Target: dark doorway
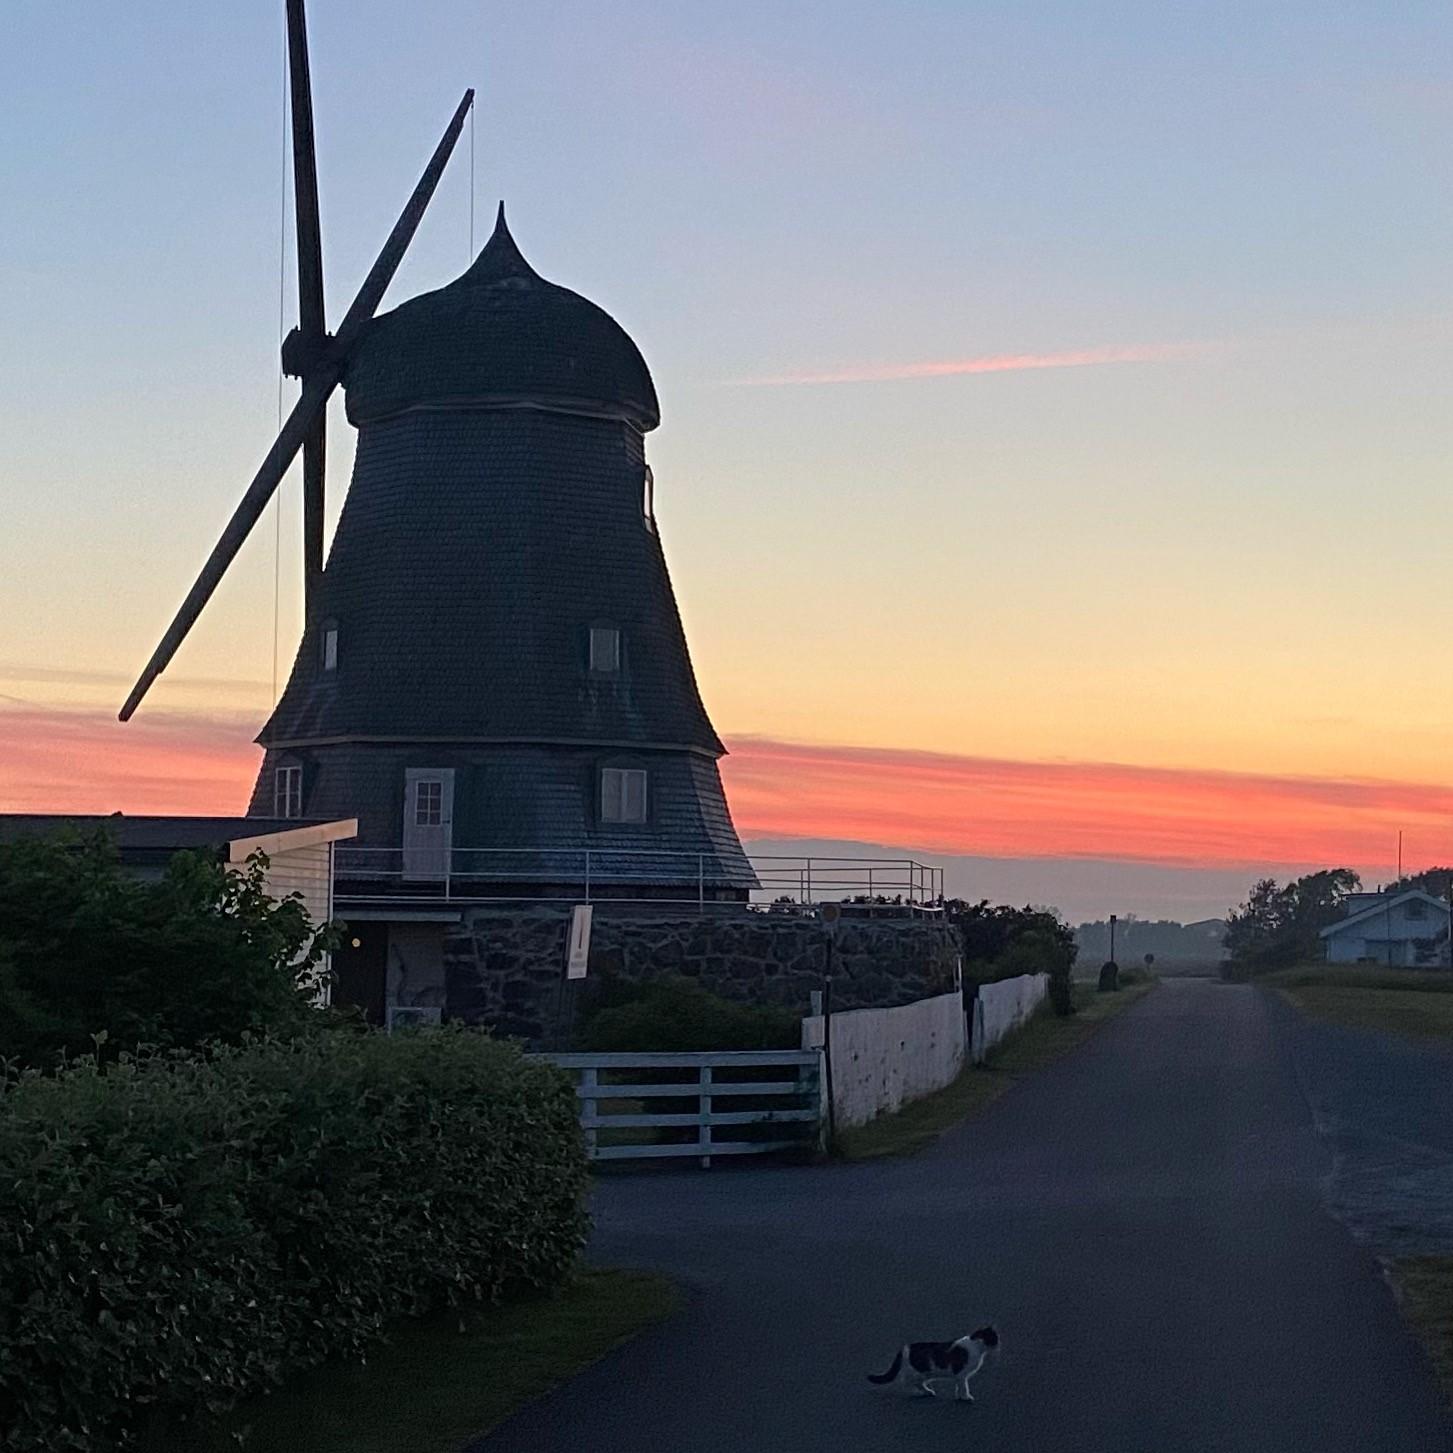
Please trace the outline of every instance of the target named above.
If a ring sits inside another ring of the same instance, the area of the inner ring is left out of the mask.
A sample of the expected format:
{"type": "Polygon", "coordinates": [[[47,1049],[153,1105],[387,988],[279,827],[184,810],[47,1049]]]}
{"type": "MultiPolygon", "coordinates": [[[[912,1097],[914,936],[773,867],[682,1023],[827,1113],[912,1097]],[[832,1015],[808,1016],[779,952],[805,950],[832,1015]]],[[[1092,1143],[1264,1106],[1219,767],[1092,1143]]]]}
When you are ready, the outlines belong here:
{"type": "Polygon", "coordinates": [[[352,924],[345,927],[342,944],[332,957],[336,978],[333,994],[333,1003],[340,1006],[356,1005],[362,1009],[368,1022],[382,1026],[385,1018],[388,923],[379,921],[352,924]]]}

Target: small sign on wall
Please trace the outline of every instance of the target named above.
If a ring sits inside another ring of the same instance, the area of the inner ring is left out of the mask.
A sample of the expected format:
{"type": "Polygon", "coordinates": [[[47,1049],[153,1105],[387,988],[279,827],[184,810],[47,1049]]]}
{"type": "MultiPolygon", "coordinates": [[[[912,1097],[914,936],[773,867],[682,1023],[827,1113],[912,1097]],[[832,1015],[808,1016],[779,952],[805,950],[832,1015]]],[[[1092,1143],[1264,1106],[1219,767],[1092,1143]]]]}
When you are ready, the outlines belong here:
{"type": "Polygon", "coordinates": [[[576,905],[573,910],[567,949],[567,980],[585,979],[587,975],[591,931],[592,905],[576,905]]]}

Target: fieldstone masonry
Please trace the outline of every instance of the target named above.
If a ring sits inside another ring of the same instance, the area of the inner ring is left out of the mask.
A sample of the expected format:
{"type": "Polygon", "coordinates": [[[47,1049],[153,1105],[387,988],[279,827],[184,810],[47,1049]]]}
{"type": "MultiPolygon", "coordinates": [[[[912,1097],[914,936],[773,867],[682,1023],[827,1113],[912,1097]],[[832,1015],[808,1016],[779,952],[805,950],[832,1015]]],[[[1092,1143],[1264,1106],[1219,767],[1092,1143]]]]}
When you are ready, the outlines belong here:
{"type": "MultiPolygon", "coordinates": [[[[612,975],[637,980],[672,974],[694,978],[710,991],[735,1000],[775,1004],[808,1013],[811,992],[822,987],[829,929],[813,915],[726,909],[707,914],[667,915],[595,906],[590,959],[590,976],[612,975]]],[[[444,943],[447,1015],[536,1042],[552,1038],[560,1021],[562,981],[569,919],[568,907],[522,906],[469,908],[444,943]]],[[[939,917],[843,918],[833,930],[833,1008],[891,1007],[952,989],[958,939],[950,924],[939,917]]]]}

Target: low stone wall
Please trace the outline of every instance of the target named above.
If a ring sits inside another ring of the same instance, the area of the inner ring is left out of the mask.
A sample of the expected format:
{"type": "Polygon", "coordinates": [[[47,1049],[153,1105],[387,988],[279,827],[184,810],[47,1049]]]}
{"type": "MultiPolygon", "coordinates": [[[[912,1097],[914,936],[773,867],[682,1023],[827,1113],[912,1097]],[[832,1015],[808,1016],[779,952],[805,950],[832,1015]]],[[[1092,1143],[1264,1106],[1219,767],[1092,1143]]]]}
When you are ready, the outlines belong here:
{"type": "MultiPolygon", "coordinates": [[[[595,906],[589,973],[639,980],[666,975],[687,975],[723,997],[808,1011],[811,991],[820,988],[826,963],[828,930],[815,916],[728,909],[683,915],[595,906]]],[[[569,907],[514,905],[466,909],[460,923],[450,926],[445,945],[446,1013],[533,1042],[551,1041],[562,1022],[562,979],[569,919],[569,907]]],[[[894,918],[844,918],[833,931],[833,1009],[894,1006],[941,993],[952,985],[959,940],[951,925],[940,917],[894,918]]]]}
{"type": "MultiPolygon", "coordinates": [[[[955,991],[897,1007],[833,1013],[830,1021],[834,1124],[839,1128],[858,1126],[950,1084],[963,1069],[966,1049],[964,1002],[960,992],[955,991]]],[[[803,1021],[803,1048],[823,1048],[824,1017],[812,1015],[803,1021]]]]}
{"type": "Polygon", "coordinates": [[[1049,975],[1044,973],[1022,976],[979,986],[973,1032],[972,1055],[973,1063],[982,1063],[991,1049],[1031,1015],[1048,994],[1049,975]]]}

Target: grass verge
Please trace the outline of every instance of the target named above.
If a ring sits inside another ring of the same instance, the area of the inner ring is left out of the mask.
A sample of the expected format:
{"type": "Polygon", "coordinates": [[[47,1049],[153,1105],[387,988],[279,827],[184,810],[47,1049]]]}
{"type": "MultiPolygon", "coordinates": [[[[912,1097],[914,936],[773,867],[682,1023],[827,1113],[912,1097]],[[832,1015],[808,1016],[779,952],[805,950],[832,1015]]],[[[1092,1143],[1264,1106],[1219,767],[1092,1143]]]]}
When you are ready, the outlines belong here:
{"type": "Polygon", "coordinates": [[[1287,970],[1265,976],[1257,981],[1277,988],[1289,1002],[1311,1016],[1350,1027],[1383,1031],[1415,1038],[1453,1039],[1453,975],[1446,971],[1395,970],[1323,965],[1287,970]]]}
{"type": "Polygon", "coordinates": [[[1400,1298],[1404,1315],[1421,1340],[1434,1366],[1446,1397],[1453,1402],[1453,1256],[1420,1256],[1398,1259],[1391,1264],[1391,1270],[1400,1298]]]}
{"type": "Polygon", "coordinates": [[[903,1108],[895,1114],[880,1116],[867,1124],[840,1132],[835,1149],[840,1159],[857,1160],[916,1153],[970,1115],[982,1109],[1028,1075],[1068,1053],[1089,1038],[1103,1022],[1149,993],[1156,981],[1142,981],[1114,993],[1099,994],[1090,985],[1075,983],[1077,1014],[1062,1020],[1045,1009],[996,1047],[985,1065],[966,1068],[952,1084],[903,1108]]]}
{"type": "Polygon", "coordinates": [[[195,1453],[298,1453],[454,1453],[525,1405],[674,1310],[678,1297],[665,1279],[639,1272],[583,1271],[552,1295],[471,1311],[462,1324],[458,1312],[395,1326],[389,1342],[372,1353],[366,1365],[332,1365],[301,1376],[276,1393],[249,1402],[187,1446],[195,1453]]]}

